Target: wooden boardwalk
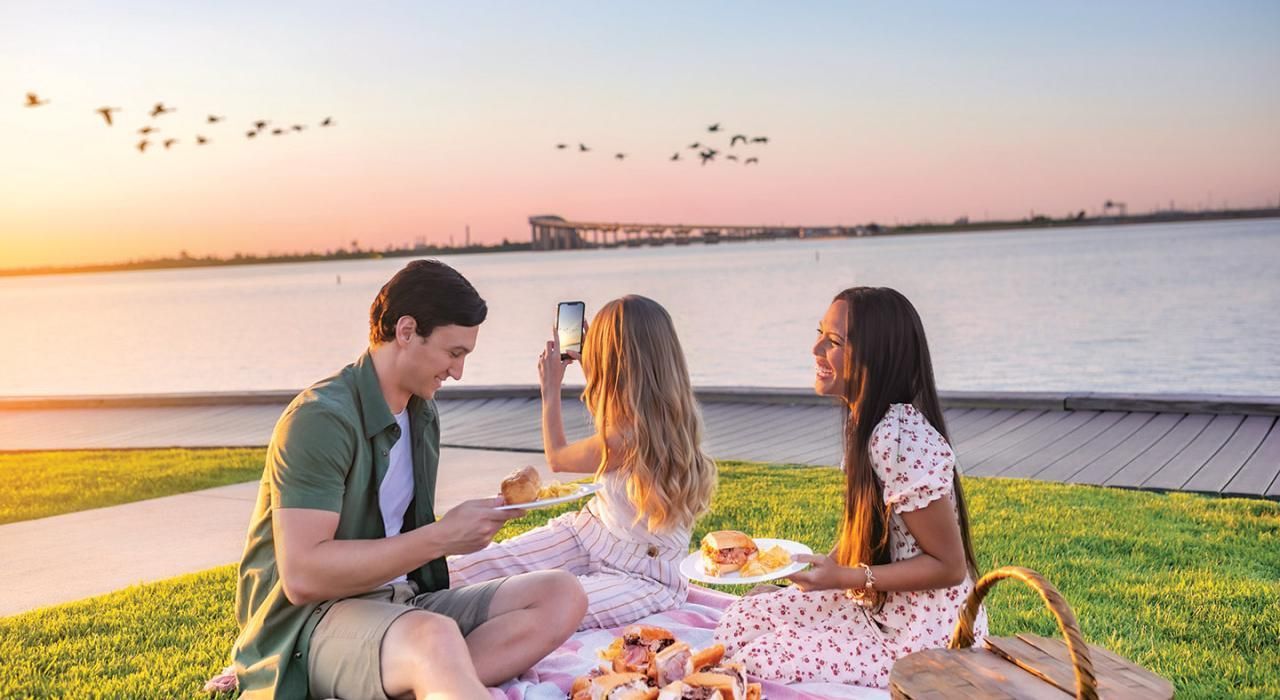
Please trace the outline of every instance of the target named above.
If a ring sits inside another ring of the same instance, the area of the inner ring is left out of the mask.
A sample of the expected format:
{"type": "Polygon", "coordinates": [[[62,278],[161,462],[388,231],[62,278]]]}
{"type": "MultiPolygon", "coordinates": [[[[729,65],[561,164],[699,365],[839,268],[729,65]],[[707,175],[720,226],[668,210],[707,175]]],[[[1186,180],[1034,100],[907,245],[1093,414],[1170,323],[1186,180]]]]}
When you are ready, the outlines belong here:
{"type": "MultiPolygon", "coordinates": [[[[945,415],[963,471],[970,476],[1027,478],[1049,481],[1280,499],[1280,400],[1098,395],[944,393],[945,415]]],[[[0,451],[156,447],[256,446],[265,444],[289,393],[158,397],[97,397],[58,399],[0,399],[0,451]]],[[[813,465],[837,465],[840,461],[840,411],[829,402],[802,391],[755,389],[722,390],[699,390],[706,427],[706,448],[715,458],[813,465]]],[[[539,406],[536,390],[526,386],[443,390],[439,401],[445,446],[541,453],[539,406]]],[[[590,432],[589,415],[566,390],[565,420],[570,439],[590,432]]]]}

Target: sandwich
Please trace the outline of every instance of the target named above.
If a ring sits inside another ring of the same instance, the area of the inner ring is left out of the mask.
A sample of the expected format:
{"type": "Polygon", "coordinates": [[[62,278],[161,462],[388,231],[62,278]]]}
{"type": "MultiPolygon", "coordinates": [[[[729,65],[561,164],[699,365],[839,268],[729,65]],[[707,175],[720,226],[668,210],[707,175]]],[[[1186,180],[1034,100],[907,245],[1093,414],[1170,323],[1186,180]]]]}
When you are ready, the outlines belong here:
{"type": "Polygon", "coordinates": [[[676,643],[674,635],[667,629],[655,626],[635,624],[624,628],[622,635],[605,655],[612,660],[612,667],[615,672],[646,672],[652,665],[655,655],[676,643]]]}
{"type": "Polygon", "coordinates": [[[650,686],[644,674],[638,673],[607,673],[596,677],[584,676],[576,679],[571,690],[571,700],[656,700],[659,690],[650,686]]]}
{"type": "Polygon", "coordinates": [[[677,642],[658,652],[648,670],[648,675],[659,686],[664,686],[698,672],[707,670],[716,666],[721,662],[724,654],[724,647],[718,644],[694,653],[686,643],[677,642]]]}
{"type": "Polygon", "coordinates": [[[536,469],[531,466],[524,466],[514,471],[501,482],[500,491],[506,505],[513,505],[525,503],[537,500],[541,485],[541,479],[536,469]]]}
{"type": "Polygon", "coordinates": [[[760,684],[748,683],[741,665],[729,663],[717,667],[713,670],[696,673],[664,686],[659,693],[656,700],[762,700],[762,690],[760,684]]]}
{"type": "Polygon", "coordinates": [[[711,576],[719,576],[739,570],[759,549],[753,539],[741,532],[730,530],[723,530],[708,533],[701,542],[702,565],[705,572],[711,576]]]}

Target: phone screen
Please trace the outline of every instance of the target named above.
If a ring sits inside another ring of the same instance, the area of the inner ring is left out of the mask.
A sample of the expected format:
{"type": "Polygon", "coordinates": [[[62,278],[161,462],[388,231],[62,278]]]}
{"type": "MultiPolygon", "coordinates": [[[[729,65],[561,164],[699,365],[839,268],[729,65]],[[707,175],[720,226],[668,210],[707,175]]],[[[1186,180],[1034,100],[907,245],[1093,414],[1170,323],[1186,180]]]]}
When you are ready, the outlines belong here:
{"type": "Polygon", "coordinates": [[[581,353],[583,340],[582,333],[585,317],[585,303],[580,301],[559,302],[557,312],[557,332],[563,359],[567,357],[567,353],[571,351],[581,353]]]}

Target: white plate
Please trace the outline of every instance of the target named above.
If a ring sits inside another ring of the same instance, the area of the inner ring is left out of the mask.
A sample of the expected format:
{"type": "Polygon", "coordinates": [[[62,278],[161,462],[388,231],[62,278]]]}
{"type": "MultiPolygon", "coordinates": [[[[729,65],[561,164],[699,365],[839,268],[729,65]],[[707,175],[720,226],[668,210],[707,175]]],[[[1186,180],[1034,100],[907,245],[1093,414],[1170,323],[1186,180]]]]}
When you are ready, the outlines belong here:
{"type": "MultiPolygon", "coordinates": [[[[694,551],[681,561],[680,572],[691,580],[712,584],[742,584],[761,583],[783,578],[807,568],[808,564],[795,562],[765,574],[751,577],[742,577],[738,571],[720,576],[710,576],[703,570],[700,551],[694,551]]],[[[791,554],[812,554],[811,548],[801,543],[783,539],[761,538],[753,538],[759,550],[764,551],[776,546],[780,546],[791,554]]]]}
{"type": "Polygon", "coordinates": [[[519,504],[500,506],[495,509],[499,510],[531,510],[544,508],[559,504],[577,500],[592,494],[601,489],[603,485],[597,481],[592,483],[578,484],[578,489],[571,493],[560,497],[538,500],[519,504]]]}

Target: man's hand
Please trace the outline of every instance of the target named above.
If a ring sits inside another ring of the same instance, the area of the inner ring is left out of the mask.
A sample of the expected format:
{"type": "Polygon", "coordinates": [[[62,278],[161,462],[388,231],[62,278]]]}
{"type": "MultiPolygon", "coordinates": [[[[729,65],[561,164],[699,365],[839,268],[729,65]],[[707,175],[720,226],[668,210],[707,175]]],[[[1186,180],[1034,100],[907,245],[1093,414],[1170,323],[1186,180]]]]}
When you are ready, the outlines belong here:
{"type": "Polygon", "coordinates": [[[499,497],[468,500],[457,505],[436,522],[442,535],[443,545],[446,555],[465,554],[477,551],[487,546],[496,534],[507,521],[524,516],[528,511],[519,509],[511,510],[497,510],[503,500],[499,497]]]}
{"type": "Polygon", "coordinates": [[[796,554],[792,556],[793,561],[812,564],[811,568],[788,576],[790,580],[803,591],[812,591],[857,588],[862,587],[857,585],[850,585],[849,579],[854,575],[860,575],[861,571],[855,571],[839,565],[830,557],[819,555],[796,554]]]}

